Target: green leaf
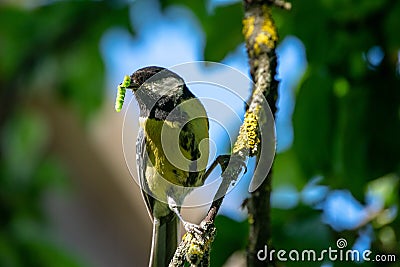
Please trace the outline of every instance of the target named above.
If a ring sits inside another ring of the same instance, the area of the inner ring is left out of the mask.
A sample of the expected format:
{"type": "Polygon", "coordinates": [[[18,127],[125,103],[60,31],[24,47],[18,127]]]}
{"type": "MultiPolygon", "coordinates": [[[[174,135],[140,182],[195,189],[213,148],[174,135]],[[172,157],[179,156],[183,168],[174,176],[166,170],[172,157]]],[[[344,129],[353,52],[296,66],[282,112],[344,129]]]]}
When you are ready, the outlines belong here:
{"type": "Polygon", "coordinates": [[[224,59],[227,54],[235,50],[239,44],[244,41],[241,30],[242,28],[242,24],[243,12],[242,3],[237,3],[235,4],[217,7],[214,12],[205,22],[203,26],[206,36],[206,44],[204,50],[204,59],[211,61],[220,61],[224,59]]]}
{"type": "Polygon", "coordinates": [[[328,22],[329,14],[321,5],[320,1],[308,0],[302,0],[301,2],[293,3],[293,7],[289,15],[286,16],[285,19],[294,20],[290,23],[289,21],[284,24],[291,28],[283,31],[289,31],[290,34],[298,36],[304,44],[307,54],[308,61],[314,63],[318,63],[326,62],[327,58],[326,55],[333,43],[332,31],[329,28],[328,22]],[[314,11],[318,9],[318,13],[314,11]],[[312,16],[309,14],[312,13],[312,16]]]}
{"type": "Polygon", "coordinates": [[[293,115],[294,137],[293,148],[307,178],[314,175],[329,173],[331,167],[332,153],[332,140],[334,136],[333,132],[335,121],[335,117],[333,113],[334,101],[333,102],[332,82],[330,76],[325,72],[321,71],[314,71],[310,70],[309,75],[301,86],[297,96],[295,110],[293,115]]]}
{"type": "Polygon", "coordinates": [[[37,166],[47,144],[49,135],[47,124],[40,115],[26,112],[20,112],[9,120],[4,130],[1,142],[4,151],[7,155],[5,160],[11,175],[15,181],[10,181],[10,183],[19,183],[27,185],[31,182],[29,175],[37,166]]]}
{"type": "MultiPolygon", "coordinates": [[[[26,11],[11,7],[2,7],[0,4],[0,25],[7,25],[7,27],[0,27],[0,76],[1,74],[0,82],[4,82],[12,77],[13,74],[18,70],[20,63],[24,58],[29,57],[32,46],[33,37],[32,36],[35,31],[33,21],[31,17],[27,16],[26,11]],[[27,30],[29,25],[29,32],[27,30]]],[[[1,88],[1,90],[7,90],[7,88],[1,88]]]]}
{"type": "Polygon", "coordinates": [[[216,238],[212,246],[211,253],[211,266],[222,266],[231,255],[236,251],[244,249],[247,243],[248,229],[248,224],[247,220],[240,222],[235,221],[225,216],[218,215],[215,221],[215,225],[217,229],[217,233],[216,238]]]}
{"type": "MultiPolygon", "coordinates": [[[[120,26],[131,29],[129,18],[129,10],[127,6],[120,8],[111,5],[104,1],[62,1],[38,7],[32,10],[17,10],[9,8],[0,9],[0,23],[8,26],[0,28],[0,40],[8,40],[1,44],[0,55],[3,59],[0,64],[0,74],[4,74],[0,80],[5,79],[10,83],[22,82],[24,86],[17,86],[17,90],[29,90],[33,81],[47,80],[46,74],[50,73],[53,77],[50,81],[56,81],[55,88],[61,96],[80,110],[82,115],[86,117],[99,107],[103,98],[105,79],[105,71],[99,49],[99,41],[105,31],[111,27],[120,26]],[[55,63],[49,65],[47,69],[42,67],[46,61],[55,63]]],[[[52,88],[53,84],[45,84],[45,86],[52,88]]],[[[13,88],[4,88],[9,90],[13,88]]]]}
{"type": "Polygon", "coordinates": [[[370,197],[375,198],[382,203],[384,207],[389,207],[393,205],[398,204],[399,198],[398,191],[399,193],[399,187],[400,179],[397,175],[393,174],[389,174],[374,180],[368,183],[367,189],[367,193],[370,197]]]}
{"type": "Polygon", "coordinates": [[[27,266],[49,266],[72,267],[82,266],[82,264],[72,258],[66,250],[65,248],[61,248],[52,241],[49,234],[43,225],[29,218],[30,217],[16,216],[12,222],[11,227],[11,232],[13,236],[18,244],[14,249],[17,249],[24,258],[23,262],[27,266]]]}
{"type": "MultiPolygon", "coordinates": [[[[268,249],[275,249],[276,252],[281,249],[286,251],[286,258],[291,250],[296,250],[300,252],[303,250],[314,250],[317,252],[328,248],[331,243],[331,235],[329,227],[321,222],[320,212],[305,206],[299,206],[298,208],[288,211],[273,209],[271,216],[273,224],[272,228],[273,236],[272,242],[274,247],[268,249]]],[[[289,261],[284,264],[290,266],[304,266],[306,263],[301,261],[297,262],[289,261]]],[[[311,267],[321,266],[321,262],[307,261],[306,265],[311,267]]]]}
{"type": "Polygon", "coordinates": [[[77,109],[85,116],[89,115],[92,111],[97,109],[102,104],[104,85],[105,82],[104,77],[98,75],[104,73],[104,67],[98,49],[94,49],[93,44],[84,42],[78,44],[77,47],[72,47],[70,51],[63,54],[60,60],[61,64],[60,72],[64,74],[60,78],[60,92],[63,99],[71,100],[77,109]]]}
{"type": "Polygon", "coordinates": [[[274,170],[274,177],[272,181],[273,185],[271,187],[276,188],[282,185],[287,185],[289,184],[295,186],[299,191],[303,188],[307,181],[307,179],[304,175],[298,158],[297,158],[295,153],[293,149],[290,149],[282,153],[277,154],[275,158],[273,170],[274,170]]]}
{"type": "Polygon", "coordinates": [[[321,2],[326,9],[332,14],[330,15],[340,21],[353,21],[360,20],[374,12],[379,9],[386,4],[387,0],[376,1],[374,0],[355,0],[351,1],[343,0],[323,0],[321,2]]]}
{"type": "Polygon", "coordinates": [[[329,177],[331,184],[335,187],[344,188],[348,188],[357,199],[363,200],[364,186],[366,176],[367,136],[365,132],[365,124],[366,126],[365,113],[367,108],[366,99],[366,91],[362,88],[351,86],[347,94],[338,100],[337,118],[336,137],[334,162],[335,176],[329,177]]]}
{"type": "Polygon", "coordinates": [[[32,240],[27,243],[27,248],[29,252],[28,256],[33,264],[32,266],[48,266],[69,267],[79,267],[84,265],[76,260],[72,259],[70,255],[64,250],[59,248],[53,244],[40,239],[38,240],[32,240]]]}
{"type": "Polygon", "coordinates": [[[0,266],[15,267],[23,266],[21,263],[20,258],[17,252],[14,247],[14,243],[12,239],[13,238],[10,238],[9,234],[2,232],[0,232],[0,266]]]}
{"type": "Polygon", "coordinates": [[[241,2],[223,6],[219,6],[213,10],[211,14],[207,11],[207,1],[195,1],[173,0],[161,0],[162,9],[166,9],[168,6],[175,5],[181,5],[186,7],[194,13],[202,26],[206,36],[206,42],[204,50],[204,59],[211,61],[222,61],[227,55],[227,54],[235,50],[239,44],[243,42],[243,37],[241,31],[242,27],[243,9],[241,2]]]}
{"type": "Polygon", "coordinates": [[[207,1],[205,0],[190,1],[182,0],[160,0],[161,5],[163,9],[165,9],[172,5],[179,5],[184,6],[191,10],[196,16],[199,19],[200,23],[204,23],[208,16],[207,7],[207,1]]]}
{"type": "Polygon", "coordinates": [[[45,157],[37,168],[33,174],[32,189],[38,194],[42,193],[43,189],[51,187],[57,189],[69,189],[70,183],[70,179],[68,179],[67,172],[63,163],[58,157],[51,155],[45,157]]]}
{"type": "Polygon", "coordinates": [[[400,47],[400,36],[398,33],[398,25],[400,25],[400,3],[399,1],[395,1],[396,4],[389,10],[389,14],[386,14],[384,24],[384,31],[388,44],[388,49],[390,53],[389,57],[394,57],[393,59],[395,60],[397,54],[400,47]]]}

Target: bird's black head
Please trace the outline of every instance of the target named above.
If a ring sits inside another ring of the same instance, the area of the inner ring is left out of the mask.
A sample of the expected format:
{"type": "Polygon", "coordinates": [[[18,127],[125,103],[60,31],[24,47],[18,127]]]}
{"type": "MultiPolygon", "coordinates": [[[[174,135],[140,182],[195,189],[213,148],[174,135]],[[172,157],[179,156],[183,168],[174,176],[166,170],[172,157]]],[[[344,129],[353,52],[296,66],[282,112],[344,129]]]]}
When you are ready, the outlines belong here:
{"type": "Polygon", "coordinates": [[[130,82],[126,89],[132,89],[139,104],[141,116],[162,117],[169,113],[182,101],[189,98],[194,97],[185,84],[184,80],[177,74],[165,68],[154,66],[149,66],[135,71],[130,77],[130,82]]]}
{"type": "Polygon", "coordinates": [[[125,88],[131,89],[135,92],[143,85],[144,85],[143,89],[145,90],[148,89],[155,92],[152,93],[156,93],[158,89],[150,86],[158,82],[166,82],[163,80],[167,79],[173,81],[178,85],[184,83],[183,79],[175,73],[165,68],[156,66],[148,66],[150,67],[145,67],[138,70],[133,73],[130,77],[130,84],[125,88]]]}

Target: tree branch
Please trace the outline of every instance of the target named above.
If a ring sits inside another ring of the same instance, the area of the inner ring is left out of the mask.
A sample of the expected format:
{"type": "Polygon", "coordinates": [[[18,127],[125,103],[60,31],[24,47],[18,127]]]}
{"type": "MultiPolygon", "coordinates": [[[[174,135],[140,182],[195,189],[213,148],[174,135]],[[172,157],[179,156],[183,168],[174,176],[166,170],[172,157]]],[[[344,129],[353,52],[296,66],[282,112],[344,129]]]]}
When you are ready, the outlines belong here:
{"type": "MultiPolygon", "coordinates": [[[[247,157],[257,156],[259,152],[261,143],[260,138],[260,127],[263,127],[260,117],[264,105],[268,102],[274,114],[276,110],[277,89],[278,83],[275,78],[277,64],[276,59],[275,49],[278,38],[270,12],[271,4],[288,9],[291,5],[280,0],[268,1],[258,1],[244,0],[245,16],[243,20],[243,33],[245,38],[254,85],[251,98],[245,116],[244,122],[240,128],[238,137],[233,148],[229,166],[222,174],[222,182],[207,214],[200,225],[204,232],[198,233],[193,230],[185,234],[171,262],[170,267],[184,266],[185,259],[193,266],[209,266],[209,254],[210,246],[215,236],[214,221],[230,184],[237,180],[245,164],[247,157]]],[[[271,174],[267,178],[258,190],[253,193],[247,204],[249,211],[249,219],[251,227],[250,234],[250,239],[248,263],[252,267],[254,256],[260,243],[266,240],[264,244],[270,239],[269,224],[269,201],[271,174]]]]}
{"type": "MultiPolygon", "coordinates": [[[[271,13],[271,7],[274,5],[286,9],[290,9],[292,4],[279,0],[271,0],[267,1],[253,0],[244,0],[245,13],[243,33],[245,37],[251,73],[255,86],[254,92],[258,92],[257,97],[264,96],[267,100],[272,112],[275,117],[276,106],[278,82],[275,78],[277,65],[277,57],[275,51],[278,39],[278,35],[271,13]]],[[[257,259],[257,252],[266,245],[271,247],[270,199],[272,175],[272,167],[268,174],[254,174],[257,175],[267,175],[260,187],[254,191],[246,202],[249,215],[249,241],[247,251],[247,266],[266,266],[265,263],[257,259]]],[[[268,266],[275,266],[275,262],[267,262],[268,266]]],[[[262,121],[260,127],[266,126],[262,121]]],[[[257,154],[257,165],[259,158],[257,154]]]]}

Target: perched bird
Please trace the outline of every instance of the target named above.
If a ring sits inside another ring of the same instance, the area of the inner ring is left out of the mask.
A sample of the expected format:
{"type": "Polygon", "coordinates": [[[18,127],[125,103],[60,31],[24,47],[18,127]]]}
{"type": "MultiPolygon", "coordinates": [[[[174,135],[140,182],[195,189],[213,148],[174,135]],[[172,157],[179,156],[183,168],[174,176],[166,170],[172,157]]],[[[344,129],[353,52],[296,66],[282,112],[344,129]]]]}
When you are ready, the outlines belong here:
{"type": "Polygon", "coordinates": [[[136,146],[138,174],[143,196],[150,216],[153,222],[153,233],[151,257],[149,266],[168,266],[177,246],[179,219],[184,223],[185,228],[190,227],[181,217],[179,208],[187,194],[195,187],[203,184],[206,177],[206,169],[209,153],[209,124],[206,112],[201,102],[190,91],[182,78],[170,70],[160,67],[151,66],[140,69],[129,76],[119,85],[116,107],[117,111],[121,110],[124,97],[125,90],[131,89],[139,105],[140,119],[140,128],[136,146]]]}

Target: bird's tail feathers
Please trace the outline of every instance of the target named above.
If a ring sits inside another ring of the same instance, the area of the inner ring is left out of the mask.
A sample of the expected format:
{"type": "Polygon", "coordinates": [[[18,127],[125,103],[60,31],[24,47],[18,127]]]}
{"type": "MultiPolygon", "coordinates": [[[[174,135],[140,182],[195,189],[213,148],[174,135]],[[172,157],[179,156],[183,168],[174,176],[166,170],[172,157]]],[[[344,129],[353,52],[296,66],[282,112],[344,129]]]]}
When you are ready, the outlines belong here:
{"type": "Polygon", "coordinates": [[[153,224],[152,247],[151,251],[149,267],[164,267],[168,266],[174,254],[177,247],[178,239],[178,234],[179,219],[174,213],[170,213],[170,215],[160,218],[153,218],[153,224]]]}

